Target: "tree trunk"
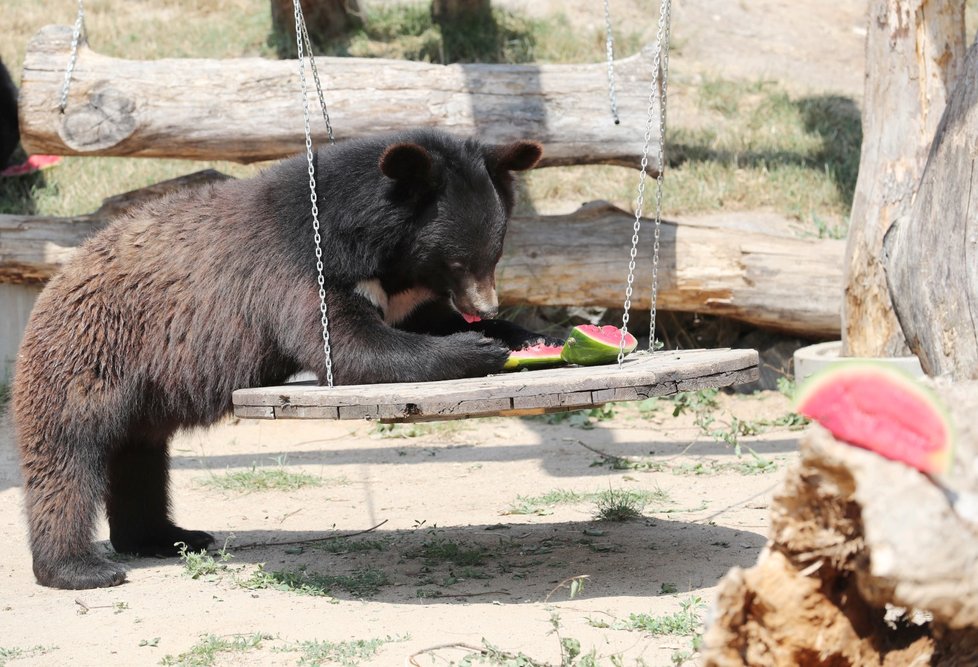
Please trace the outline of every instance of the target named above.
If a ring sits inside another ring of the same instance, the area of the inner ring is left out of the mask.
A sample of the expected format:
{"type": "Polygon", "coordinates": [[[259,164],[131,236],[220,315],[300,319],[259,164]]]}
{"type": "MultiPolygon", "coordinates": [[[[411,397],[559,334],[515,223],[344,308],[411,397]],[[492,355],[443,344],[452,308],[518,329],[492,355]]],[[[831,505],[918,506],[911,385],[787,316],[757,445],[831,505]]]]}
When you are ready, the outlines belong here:
{"type": "Polygon", "coordinates": [[[859,173],[852,209],[846,260],[846,283],[843,307],[843,353],[852,356],[893,356],[907,353],[907,346],[892,307],[881,260],[883,237],[893,222],[908,213],[934,133],[964,55],[964,0],[874,0],[870,8],[866,52],[866,81],[863,117],[863,140],[859,173]]]}
{"type": "Polygon", "coordinates": [[[932,376],[948,374],[957,379],[978,379],[978,219],[978,103],[978,47],[977,43],[970,49],[961,75],[936,134],[929,159],[918,190],[911,215],[898,221],[891,229],[885,240],[887,276],[894,305],[911,349],[916,353],[925,371],[932,376]]]}
{"type": "MultiPolygon", "coordinates": [[[[311,40],[330,38],[344,34],[361,23],[359,15],[360,11],[358,0],[301,0],[303,15],[311,40]]],[[[290,42],[294,47],[295,41],[294,0],[271,0],[271,10],[273,29],[281,35],[291,38],[290,42]]]]}
{"type": "MultiPolygon", "coordinates": [[[[843,241],[802,239],[784,235],[785,220],[760,219],[759,224],[745,225],[742,219],[717,215],[686,223],[664,222],[661,235],[659,305],[660,309],[719,315],[807,337],[838,336],[844,245],[843,241]]],[[[633,215],[604,203],[593,203],[570,215],[519,217],[512,219],[502,260],[497,268],[497,285],[502,305],[592,306],[618,308],[622,307],[628,259],[627,243],[632,231],[633,215]]],[[[54,274],[84,240],[107,222],[100,213],[69,219],[0,215],[0,282],[42,282],[54,274]]],[[[652,226],[648,220],[643,229],[635,279],[634,310],[650,308],[652,226]]]]}
{"type": "MultiPolygon", "coordinates": [[[[167,157],[248,162],[278,158],[304,151],[303,119],[296,62],[252,58],[225,60],[185,59],[134,61],[102,56],[81,45],[65,114],[57,107],[70,46],[71,28],[49,25],[31,40],[25,60],[20,100],[21,133],[25,148],[35,153],[167,157]]],[[[440,65],[394,60],[347,58],[317,58],[327,101],[338,140],[422,126],[440,128],[460,134],[475,134],[492,143],[532,137],[544,143],[544,165],[601,163],[637,166],[641,158],[646,117],[650,58],[645,53],[618,61],[620,125],[614,125],[607,110],[607,70],[604,64],[532,65],[440,65]]],[[[317,146],[326,141],[325,125],[314,116],[312,128],[317,146]]],[[[313,88],[308,98],[316,115],[319,103],[313,88]]]]}
{"type": "Polygon", "coordinates": [[[491,14],[491,0],[432,0],[432,15],[438,23],[448,24],[482,18],[491,14]]]}

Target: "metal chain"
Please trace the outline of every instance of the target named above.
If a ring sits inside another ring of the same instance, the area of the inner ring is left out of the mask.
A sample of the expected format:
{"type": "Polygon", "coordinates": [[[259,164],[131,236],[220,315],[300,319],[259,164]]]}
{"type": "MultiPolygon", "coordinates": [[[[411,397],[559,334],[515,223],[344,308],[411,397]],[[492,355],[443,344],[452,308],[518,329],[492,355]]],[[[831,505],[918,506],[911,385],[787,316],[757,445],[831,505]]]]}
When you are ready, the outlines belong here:
{"type": "Polygon", "coordinates": [[[665,160],[664,153],[667,107],[666,103],[669,61],[669,50],[671,19],[671,4],[666,0],[664,4],[665,16],[665,25],[664,42],[661,61],[661,82],[659,106],[659,141],[657,153],[657,160],[659,168],[656,178],[656,196],[654,226],[654,239],[652,261],[652,273],[649,338],[649,352],[654,351],[655,329],[657,316],[658,272],[663,191],[663,180],[665,168],[665,160]]]}
{"type": "Polygon", "coordinates": [[[614,59],[614,43],[609,5],[609,0],[604,0],[604,13],[606,32],[606,43],[607,71],[609,91],[609,98],[611,113],[615,125],[620,124],[620,120],[617,105],[617,99],[615,82],[614,59]]]}
{"type": "Polygon", "coordinates": [[[69,60],[66,70],[60,98],[59,107],[62,115],[66,108],[72,74],[77,60],[78,48],[80,39],[84,26],[84,11],[83,0],[77,0],[78,9],[75,22],[73,28],[69,60]]]}
{"type": "Polygon", "coordinates": [[[322,87],[311,44],[304,16],[300,12],[301,29],[306,51],[309,55],[309,60],[320,104],[330,144],[335,144],[335,140],[322,87]]]}
{"type": "MultiPolygon", "coordinates": [[[[643,212],[649,153],[651,142],[656,101],[660,102],[658,164],[656,197],[655,242],[653,249],[653,258],[652,329],[654,333],[655,302],[657,297],[657,274],[659,247],[659,234],[661,222],[661,182],[664,169],[663,154],[665,119],[665,87],[659,88],[660,73],[662,70],[663,54],[668,48],[668,23],[671,11],[670,0],[660,0],[660,8],[655,50],[653,60],[653,72],[651,81],[646,125],[635,208],[635,216],[628,268],[622,323],[622,334],[619,346],[618,363],[620,368],[625,357],[624,346],[629,322],[638,244],[643,212]]],[[[649,341],[650,352],[654,347],[654,334],[649,341]]]]}
{"type": "Polygon", "coordinates": [[[293,0],[300,82],[302,94],[306,153],[309,178],[311,209],[313,222],[316,262],[324,352],[326,361],[326,382],[331,389],[334,385],[332,367],[330,339],[325,287],[323,256],[318,211],[314,157],[310,124],[310,115],[304,64],[303,35],[305,25],[299,0],[293,0]]]}

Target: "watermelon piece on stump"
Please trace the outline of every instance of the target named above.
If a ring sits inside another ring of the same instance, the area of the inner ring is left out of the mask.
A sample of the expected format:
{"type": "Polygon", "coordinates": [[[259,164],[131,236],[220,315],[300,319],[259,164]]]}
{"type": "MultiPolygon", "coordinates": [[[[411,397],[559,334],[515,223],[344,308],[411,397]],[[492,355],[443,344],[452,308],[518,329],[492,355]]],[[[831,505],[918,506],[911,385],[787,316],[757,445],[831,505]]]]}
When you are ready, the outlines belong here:
{"type": "Polygon", "coordinates": [[[875,452],[889,459],[902,462],[928,474],[942,474],[948,472],[953,459],[953,430],[949,416],[937,396],[903,372],[878,362],[866,361],[835,364],[808,379],[800,389],[796,399],[796,412],[818,422],[840,440],[875,452]]]}
{"type": "MultiPolygon", "coordinates": [[[[622,337],[622,330],[614,326],[579,325],[574,327],[564,345],[561,354],[562,359],[569,363],[581,365],[596,365],[612,363],[617,361],[622,337]]],[[[624,354],[630,354],[637,346],[637,340],[631,333],[625,333],[624,354]]]]}

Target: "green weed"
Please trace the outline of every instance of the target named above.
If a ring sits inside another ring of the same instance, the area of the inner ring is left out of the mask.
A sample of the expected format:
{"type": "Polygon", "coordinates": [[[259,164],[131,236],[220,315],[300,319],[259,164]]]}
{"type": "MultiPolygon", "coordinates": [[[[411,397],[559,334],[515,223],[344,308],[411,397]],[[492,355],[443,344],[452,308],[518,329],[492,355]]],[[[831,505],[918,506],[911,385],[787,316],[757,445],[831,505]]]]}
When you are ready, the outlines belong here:
{"type": "Polygon", "coordinates": [[[332,597],[332,591],[341,590],[358,597],[369,597],[377,593],[381,587],[389,585],[390,581],[385,571],[369,568],[356,569],[351,575],[329,575],[307,571],[304,567],[296,570],[267,571],[263,564],[259,566],[250,578],[238,583],[244,588],[251,590],[270,589],[317,597],[332,597]]]}
{"type": "Polygon", "coordinates": [[[480,566],[484,564],[489,554],[488,550],[480,546],[467,546],[459,542],[439,537],[435,537],[425,541],[416,555],[433,564],[438,563],[448,562],[458,566],[471,567],[480,566]]]}
{"type": "Polygon", "coordinates": [[[206,667],[214,664],[219,653],[242,653],[248,651],[261,649],[263,641],[272,640],[273,636],[262,633],[255,633],[250,635],[239,634],[226,636],[219,636],[211,634],[201,636],[200,641],[187,651],[176,656],[167,655],[161,660],[160,665],[186,667],[206,667]]]}
{"type": "Polygon", "coordinates": [[[351,640],[335,642],[327,641],[302,641],[275,648],[276,652],[298,652],[302,654],[298,664],[303,665],[318,665],[332,663],[338,663],[346,667],[354,667],[364,661],[374,657],[383,646],[390,643],[406,641],[410,639],[410,635],[399,635],[365,640],[351,640]]]}
{"type": "Polygon", "coordinates": [[[40,645],[36,645],[30,648],[8,647],[0,647],[0,667],[4,667],[9,661],[35,657],[43,655],[58,648],[54,646],[47,647],[40,645]]]}
{"type": "Polygon", "coordinates": [[[599,514],[602,507],[613,508],[608,510],[613,515],[615,506],[645,506],[651,503],[659,504],[671,502],[668,493],[662,489],[648,490],[609,490],[594,492],[583,492],[557,489],[536,497],[519,496],[504,513],[515,515],[544,515],[552,513],[552,508],[559,505],[580,504],[591,502],[597,504],[599,514]]]}
{"type": "MultiPolygon", "coordinates": [[[[604,521],[623,522],[641,517],[648,500],[647,493],[623,489],[617,489],[609,488],[598,496],[595,501],[596,512],[594,517],[604,521]]],[[[661,492],[664,497],[669,498],[665,493],[661,492]]]]}
{"type": "Polygon", "coordinates": [[[652,635],[683,635],[690,636],[698,633],[702,625],[701,611],[705,608],[705,602],[698,596],[694,596],[680,602],[680,610],[674,613],[662,615],[639,614],[631,613],[626,621],[619,621],[611,626],[617,629],[643,632],[652,635]]]}
{"type": "Polygon", "coordinates": [[[315,542],[310,545],[315,550],[333,554],[360,553],[378,551],[386,551],[390,546],[392,539],[364,539],[336,538],[320,542],[315,542]]]}
{"type": "Polygon", "coordinates": [[[275,459],[276,466],[259,468],[255,462],[249,470],[228,471],[220,475],[213,475],[201,481],[201,485],[213,489],[237,493],[244,493],[274,491],[294,491],[302,488],[322,486],[324,482],[322,478],[301,472],[295,472],[285,469],[286,458],[282,456],[275,459]]]}
{"type": "Polygon", "coordinates": [[[212,577],[228,569],[227,563],[233,556],[228,550],[229,537],[222,548],[217,551],[217,559],[210,555],[206,549],[196,552],[189,550],[188,545],[182,542],[177,543],[179,557],[183,563],[185,571],[191,578],[196,579],[203,577],[212,577]]]}

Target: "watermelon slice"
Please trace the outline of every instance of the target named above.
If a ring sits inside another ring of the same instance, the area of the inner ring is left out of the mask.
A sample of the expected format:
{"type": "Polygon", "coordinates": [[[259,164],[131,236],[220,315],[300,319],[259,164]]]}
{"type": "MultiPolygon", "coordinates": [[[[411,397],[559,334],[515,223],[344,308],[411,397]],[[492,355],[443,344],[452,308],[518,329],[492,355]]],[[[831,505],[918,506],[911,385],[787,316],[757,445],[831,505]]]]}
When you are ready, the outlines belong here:
{"type": "Polygon", "coordinates": [[[542,369],[562,365],[564,362],[561,357],[562,346],[551,346],[542,343],[519,350],[512,351],[502,370],[542,369]]]}
{"type": "Polygon", "coordinates": [[[861,361],[834,364],[808,379],[796,396],[796,411],[820,423],[838,439],[875,452],[889,459],[902,462],[928,474],[946,474],[953,460],[953,429],[946,410],[935,395],[903,372],[879,362],[861,361]]]}
{"type": "MultiPolygon", "coordinates": [[[[614,326],[579,325],[574,327],[564,345],[561,354],[562,359],[569,363],[581,365],[595,365],[612,363],[617,361],[622,337],[622,331],[614,326]]],[[[632,352],[637,346],[637,339],[631,334],[626,332],[624,350],[626,355],[632,352]]]]}

